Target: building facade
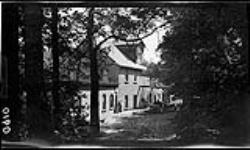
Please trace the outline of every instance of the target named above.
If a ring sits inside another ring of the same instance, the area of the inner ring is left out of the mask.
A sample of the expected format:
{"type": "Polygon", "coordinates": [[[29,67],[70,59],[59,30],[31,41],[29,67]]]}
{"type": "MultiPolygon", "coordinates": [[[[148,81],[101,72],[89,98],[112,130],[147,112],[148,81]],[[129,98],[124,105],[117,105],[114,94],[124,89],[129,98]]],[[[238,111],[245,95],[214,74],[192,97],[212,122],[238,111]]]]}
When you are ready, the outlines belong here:
{"type": "MultiPolygon", "coordinates": [[[[158,87],[157,88],[151,85],[150,77],[143,75],[144,71],[146,71],[146,67],[140,64],[141,61],[142,63],[143,44],[138,44],[138,43],[134,45],[130,44],[129,46],[118,44],[119,45],[113,44],[107,45],[103,48],[108,52],[108,56],[106,59],[106,64],[105,68],[102,68],[102,75],[99,81],[100,85],[99,96],[99,112],[100,120],[106,120],[104,119],[113,113],[118,113],[123,111],[135,109],[140,108],[147,106],[147,104],[162,100],[163,91],[158,87]]],[[[82,96],[81,105],[89,106],[86,108],[90,108],[90,88],[83,88],[80,92],[82,96]]],[[[87,109],[88,113],[91,111],[87,109]]],[[[89,118],[86,119],[89,120],[89,118]]]]}

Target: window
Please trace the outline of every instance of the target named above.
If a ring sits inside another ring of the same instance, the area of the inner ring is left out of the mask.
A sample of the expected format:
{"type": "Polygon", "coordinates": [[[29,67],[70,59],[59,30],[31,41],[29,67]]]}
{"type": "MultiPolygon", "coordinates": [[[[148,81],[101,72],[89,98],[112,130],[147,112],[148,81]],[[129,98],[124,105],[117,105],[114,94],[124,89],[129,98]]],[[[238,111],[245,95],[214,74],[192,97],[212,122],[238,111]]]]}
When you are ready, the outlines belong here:
{"type": "Polygon", "coordinates": [[[115,97],[115,104],[114,104],[116,108],[117,104],[118,97],[116,92],[115,97]]]}
{"type": "Polygon", "coordinates": [[[152,94],[150,92],[149,97],[149,102],[152,103],[152,94]]]}
{"type": "Polygon", "coordinates": [[[114,106],[114,95],[112,93],[109,98],[110,109],[112,109],[114,106]]]}
{"type": "Polygon", "coordinates": [[[128,84],[128,74],[125,74],[125,84],[128,84]]]}
{"type": "Polygon", "coordinates": [[[106,110],[106,94],[103,94],[103,102],[102,106],[103,110],[106,110]]]}
{"type": "Polygon", "coordinates": [[[137,83],[137,77],[138,76],[134,75],[134,83],[137,83]]]}
{"type": "Polygon", "coordinates": [[[125,95],[125,107],[128,108],[128,95],[125,95]]]}

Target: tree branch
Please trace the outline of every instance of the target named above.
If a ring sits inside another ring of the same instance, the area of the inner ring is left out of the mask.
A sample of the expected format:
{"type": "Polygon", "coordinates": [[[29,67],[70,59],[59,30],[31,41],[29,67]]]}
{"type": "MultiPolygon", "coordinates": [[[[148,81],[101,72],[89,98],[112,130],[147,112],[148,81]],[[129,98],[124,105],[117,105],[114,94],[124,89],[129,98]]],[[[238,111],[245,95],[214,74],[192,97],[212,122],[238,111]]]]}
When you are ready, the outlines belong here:
{"type": "Polygon", "coordinates": [[[85,39],[80,43],[79,44],[76,48],[77,51],[87,40],[88,39],[85,39]]]}
{"type": "MultiPolygon", "coordinates": [[[[114,35],[114,34],[107,37],[103,40],[97,45],[96,44],[95,49],[99,49],[101,46],[103,44],[110,39],[114,38],[113,39],[124,41],[127,42],[135,42],[146,38],[155,33],[156,29],[157,31],[158,29],[163,27],[169,23],[168,21],[159,26],[155,28],[149,33],[146,35],[145,36],[132,39],[128,39],[120,37],[121,36],[114,35]]],[[[86,42],[86,39],[85,39],[75,48],[77,49],[81,48],[79,47],[81,46],[85,43],[83,42],[86,42]]]]}
{"type": "Polygon", "coordinates": [[[103,44],[110,39],[115,38],[115,35],[112,35],[106,38],[102,41],[96,46],[96,49],[99,49],[101,46],[103,44]]]}
{"type": "Polygon", "coordinates": [[[94,11],[93,14],[96,14],[102,17],[108,18],[109,17],[97,11],[94,11]]]}
{"type": "Polygon", "coordinates": [[[144,39],[148,37],[154,33],[155,33],[155,31],[159,29],[160,28],[161,28],[169,23],[168,21],[159,26],[155,28],[149,33],[146,35],[145,36],[132,39],[128,39],[124,38],[121,37],[116,35],[112,35],[106,38],[102,41],[96,46],[97,49],[101,47],[101,45],[107,41],[108,40],[114,38],[114,39],[123,41],[128,42],[134,42],[144,39]]]}

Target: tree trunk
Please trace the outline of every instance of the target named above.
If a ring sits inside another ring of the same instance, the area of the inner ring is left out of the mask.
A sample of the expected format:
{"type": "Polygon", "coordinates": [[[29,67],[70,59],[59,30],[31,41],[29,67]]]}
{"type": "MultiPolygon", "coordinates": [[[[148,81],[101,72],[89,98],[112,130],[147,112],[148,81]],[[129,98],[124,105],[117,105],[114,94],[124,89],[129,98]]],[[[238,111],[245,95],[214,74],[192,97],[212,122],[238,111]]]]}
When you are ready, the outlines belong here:
{"type": "Polygon", "coordinates": [[[246,127],[245,125],[246,131],[246,138],[247,138],[246,140],[249,144],[250,142],[250,128],[249,130],[250,122],[250,108],[249,110],[250,106],[250,103],[249,98],[250,94],[248,93],[250,93],[250,89],[249,85],[250,81],[249,72],[249,57],[250,59],[249,50],[249,45],[250,41],[249,38],[250,26],[249,28],[250,22],[250,4],[247,4],[246,10],[247,12],[247,37],[248,41],[247,45],[246,54],[248,56],[247,61],[248,71],[247,69],[248,81],[248,87],[247,91],[249,92],[246,93],[244,107],[245,105],[245,109],[246,127]]]}
{"type": "Polygon", "coordinates": [[[27,92],[27,116],[28,120],[27,120],[29,132],[31,137],[41,136],[41,133],[48,131],[50,125],[49,122],[49,112],[46,108],[46,104],[43,102],[42,93],[43,85],[44,87],[43,80],[43,51],[41,37],[42,17],[42,13],[39,4],[26,4],[24,9],[25,17],[24,15],[25,31],[25,88],[27,92]]]}
{"type": "Polygon", "coordinates": [[[91,134],[94,135],[94,136],[99,134],[100,133],[99,114],[98,94],[99,90],[99,79],[98,75],[97,58],[97,52],[96,48],[94,48],[93,29],[93,23],[94,25],[93,18],[94,17],[93,14],[94,8],[91,8],[89,12],[89,19],[87,31],[87,36],[89,44],[90,58],[91,63],[90,65],[91,85],[91,109],[90,116],[91,134]]]}
{"type": "Polygon", "coordinates": [[[19,140],[20,137],[18,136],[22,122],[22,115],[21,111],[22,103],[18,96],[19,92],[19,82],[18,59],[18,52],[19,48],[18,43],[18,26],[19,22],[18,11],[18,6],[14,4],[10,4],[4,3],[2,6],[2,55],[1,62],[2,60],[1,70],[1,74],[4,76],[1,76],[1,83],[3,79],[7,83],[2,85],[6,88],[7,93],[1,93],[2,107],[2,112],[5,112],[3,117],[11,116],[1,120],[4,121],[10,119],[10,124],[6,123],[3,127],[5,131],[2,132],[4,136],[2,138],[10,140],[15,140],[13,141],[19,140]],[[9,133],[5,132],[8,131],[7,126],[9,126],[11,130],[9,133]],[[9,113],[6,111],[9,110],[9,113]]]}
{"type": "Polygon", "coordinates": [[[53,90],[52,88],[54,106],[54,126],[57,131],[61,123],[61,117],[60,115],[62,106],[59,98],[59,60],[58,37],[58,30],[57,26],[58,20],[58,11],[57,7],[53,7],[52,10],[52,46],[53,64],[53,90]]]}

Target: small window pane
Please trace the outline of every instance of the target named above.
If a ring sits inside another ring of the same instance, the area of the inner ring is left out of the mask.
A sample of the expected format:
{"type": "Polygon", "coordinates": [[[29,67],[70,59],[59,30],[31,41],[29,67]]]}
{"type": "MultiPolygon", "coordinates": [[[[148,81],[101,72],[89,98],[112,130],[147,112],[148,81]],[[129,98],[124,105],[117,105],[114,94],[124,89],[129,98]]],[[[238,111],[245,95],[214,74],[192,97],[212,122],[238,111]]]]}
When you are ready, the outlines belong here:
{"type": "Polygon", "coordinates": [[[110,103],[110,108],[113,108],[114,106],[114,95],[112,93],[110,96],[110,100],[109,105],[110,103]]]}
{"type": "Polygon", "coordinates": [[[125,107],[128,107],[128,95],[125,95],[125,107]]]}
{"type": "Polygon", "coordinates": [[[102,104],[104,111],[106,108],[106,94],[103,94],[103,106],[102,104]]]}
{"type": "Polygon", "coordinates": [[[125,74],[125,82],[128,82],[128,74],[125,74]]]}

